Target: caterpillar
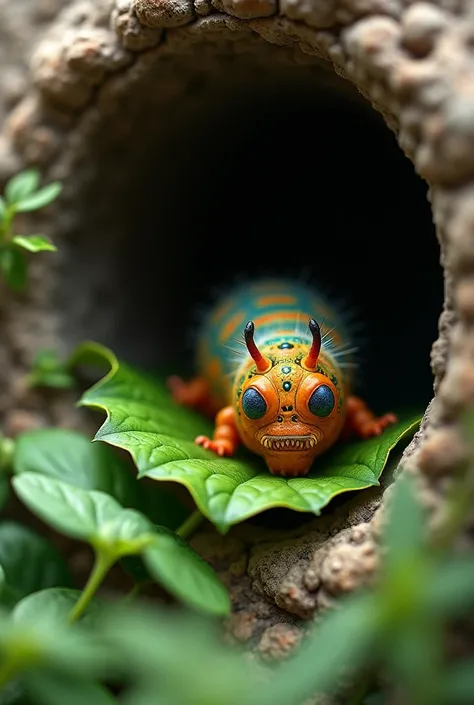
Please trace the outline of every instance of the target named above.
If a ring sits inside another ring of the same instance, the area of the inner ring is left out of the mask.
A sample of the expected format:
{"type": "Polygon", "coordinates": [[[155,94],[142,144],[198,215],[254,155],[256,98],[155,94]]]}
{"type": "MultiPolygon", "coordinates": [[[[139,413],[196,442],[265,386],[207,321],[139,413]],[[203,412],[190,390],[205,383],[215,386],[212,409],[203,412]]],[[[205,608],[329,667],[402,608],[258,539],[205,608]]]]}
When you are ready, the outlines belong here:
{"type": "Polygon", "coordinates": [[[352,393],[354,382],[354,364],[343,361],[354,351],[344,317],[317,291],[302,283],[281,279],[262,279],[251,283],[237,286],[219,301],[203,318],[197,338],[196,376],[186,381],[175,375],[167,379],[174,401],[215,417],[215,426],[212,438],[202,435],[196,437],[195,442],[221,456],[233,456],[240,443],[264,459],[271,474],[287,477],[306,476],[316,457],[328,450],[339,439],[354,435],[365,438],[381,434],[386,427],[397,420],[391,412],[377,418],[362,399],[352,393]]]}

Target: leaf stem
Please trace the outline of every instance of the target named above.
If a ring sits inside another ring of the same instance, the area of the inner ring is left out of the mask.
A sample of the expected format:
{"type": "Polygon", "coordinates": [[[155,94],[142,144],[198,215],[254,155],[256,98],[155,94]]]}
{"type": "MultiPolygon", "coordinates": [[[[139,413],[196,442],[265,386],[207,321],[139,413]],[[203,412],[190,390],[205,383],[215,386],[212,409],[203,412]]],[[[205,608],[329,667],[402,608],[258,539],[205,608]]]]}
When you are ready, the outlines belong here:
{"type": "Polygon", "coordinates": [[[72,609],[69,615],[69,622],[76,622],[82,615],[101,584],[112,566],[116,561],[116,556],[102,549],[98,548],[96,554],[94,565],[85,587],[80,597],[72,609]]]}
{"type": "Polygon", "coordinates": [[[203,521],[205,517],[197,508],[193,513],[188,516],[188,517],[175,532],[177,534],[183,539],[187,539],[203,521]]]}
{"type": "Polygon", "coordinates": [[[12,239],[13,235],[12,230],[12,222],[14,217],[16,213],[14,208],[11,206],[6,209],[5,217],[0,227],[0,238],[4,243],[8,242],[12,239]]]}

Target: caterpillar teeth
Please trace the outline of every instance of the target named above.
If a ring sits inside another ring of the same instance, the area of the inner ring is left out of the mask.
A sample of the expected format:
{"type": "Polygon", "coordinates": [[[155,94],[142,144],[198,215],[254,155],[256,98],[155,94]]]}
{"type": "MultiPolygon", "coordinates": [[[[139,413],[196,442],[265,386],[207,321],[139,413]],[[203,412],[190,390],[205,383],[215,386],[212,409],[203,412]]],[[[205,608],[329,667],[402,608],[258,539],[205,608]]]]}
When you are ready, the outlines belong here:
{"type": "Polygon", "coordinates": [[[313,448],[317,444],[317,440],[315,436],[311,435],[311,436],[274,437],[268,436],[264,436],[261,442],[265,448],[275,450],[305,450],[313,448]]]}

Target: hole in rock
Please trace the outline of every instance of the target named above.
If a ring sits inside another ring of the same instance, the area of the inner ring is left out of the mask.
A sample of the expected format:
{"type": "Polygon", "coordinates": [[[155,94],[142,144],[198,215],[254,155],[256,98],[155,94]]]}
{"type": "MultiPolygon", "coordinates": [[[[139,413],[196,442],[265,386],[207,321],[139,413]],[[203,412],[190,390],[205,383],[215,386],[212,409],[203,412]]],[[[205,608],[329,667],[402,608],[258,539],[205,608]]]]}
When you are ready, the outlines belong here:
{"type": "Polygon", "coordinates": [[[146,369],[192,374],[190,335],[194,332],[195,310],[212,302],[216,289],[224,290],[229,283],[264,274],[305,274],[357,311],[364,337],[360,355],[359,391],[379,413],[408,407],[425,408],[432,396],[430,349],[437,335],[437,323],[443,300],[443,277],[426,185],[417,175],[382,118],[350,84],[337,77],[319,79],[326,72],[302,66],[288,66],[277,75],[271,68],[233,76],[232,63],[208,77],[201,72],[187,82],[185,91],[166,103],[158,100],[161,83],[150,76],[141,81],[92,136],[84,162],[94,177],[78,196],[77,234],[67,241],[65,274],[60,295],[64,307],[63,328],[69,345],[90,337],[112,346],[119,356],[146,369]]]}

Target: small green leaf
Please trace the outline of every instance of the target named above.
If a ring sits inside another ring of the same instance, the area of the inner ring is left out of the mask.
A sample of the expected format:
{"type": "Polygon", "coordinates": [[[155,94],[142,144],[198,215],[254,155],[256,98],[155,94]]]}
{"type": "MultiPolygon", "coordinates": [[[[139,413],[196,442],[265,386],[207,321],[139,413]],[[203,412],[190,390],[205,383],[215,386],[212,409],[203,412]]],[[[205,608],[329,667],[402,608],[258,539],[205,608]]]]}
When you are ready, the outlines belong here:
{"type": "Polygon", "coordinates": [[[7,284],[13,291],[18,292],[25,288],[27,280],[27,269],[25,257],[19,249],[9,246],[5,246],[0,251],[0,270],[7,284]]]}
{"type": "Polygon", "coordinates": [[[28,508],[48,524],[66,535],[89,542],[96,547],[103,548],[118,558],[122,555],[140,553],[145,545],[150,544],[153,527],[143,515],[133,510],[125,509],[110,496],[102,492],[83,490],[77,487],[34,472],[26,472],[14,477],[12,481],[15,491],[28,508]]]}
{"type": "Polygon", "coordinates": [[[11,205],[15,204],[24,198],[31,195],[38,188],[40,180],[40,174],[38,170],[34,168],[31,168],[20,172],[7,181],[5,188],[5,197],[8,204],[11,205]]]}
{"type": "Polygon", "coordinates": [[[87,490],[96,490],[112,496],[121,504],[131,507],[136,507],[139,501],[139,486],[125,460],[121,459],[115,450],[102,444],[92,443],[90,438],[79,432],[67,429],[47,428],[37,429],[21,434],[16,441],[13,459],[13,469],[15,474],[35,472],[87,490]]]}
{"type": "MultiPolygon", "coordinates": [[[[47,625],[55,622],[62,623],[67,623],[69,614],[81,595],[80,590],[53,587],[38,591],[23,598],[15,607],[12,613],[12,618],[18,622],[22,621],[32,625],[40,621],[47,625]]],[[[96,620],[100,618],[103,607],[99,599],[95,598],[88,605],[86,611],[80,620],[87,625],[93,626],[96,620]]]]}
{"type": "Polygon", "coordinates": [[[205,564],[184,542],[161,526],[158,537],[153,526],[140,512],[121,507],[112,497],[101,492],[87,491],[37,473],[25,472],[13,478],[14,489],[21,499],[34,513],[54,528],[71,537],[88,541],[98,550],[105,550],[114,560],[127,555],[142,554],[150,571],[169,591],[191,604],[212,613],[224,614],[228,611],[229,605],[225,590],[209,565],[205,564]],[[159,554],[154,550],[148,553],[148,547],[159,547],[159,554]]]}
{"type": "Polygon", "coordinates": [[[214,571],[186,542],[173,532],[161,527],[155,527],[159,534],[154,542],[144,550],[144,561],[151,574],[172,594],[201,611],[219,615],[227,615],[230,609],[230,602],[228,593],[214,571]]]}
{"type": "Polygon", "coordinates": [[[198,434],[209,434],[212,428],[208,421],[197,414],[175,404],[165,389],[155,379],[119,362],[111,351],[94,345],[95,354],[109,364],[110,370],[102,380],[88,390],[79,401],[81,405],[106,410],[107,418],[95,438],[129,451],[138,468],[140,477],[146,476],[159,481],[173,481],[183,484],[190,492],[200,511],[224,533],[232,525],[270,508],[285,507],[296,511],[317,513],[340,493],[377,485],[391,449],[403,438],[413,432],[419,423],[420,414],[408,415],[384,431],[382,437],[341,445],[317,459],[308,477],[289,479],[272,476],[259,459],[246,460],[221,458],[193,443],[198,434]]]}
{"type": "Polygon", "coordinates": [[[33,367],[36,369],[40,369],[43,371],[54,371],[65,368],[65,363],[61,359],[56,350],[52,349],[40,349],[35,356],[33,363],[33,367]]]}
{"type": "Polygon", "coordinates": [[[119,456],[115,449],[101,443],[92,443],[91,439],[81,433],[67,429],[47,428],[26,432],[20,435],[16,441],[13,460],[13,473],[36,472],[66,482],[86,490],[97,490],[112,496],[122,505],[142,511],[154,523],[159,523],[174,529],[183,522],[189,512],[176,498],[154,483],[146,485],[137,482],[129,462],[119,456]]]}
{"type": "Polygon", "coordinates": [[[44,207],[48,205],[58,197],[62,189],[62,185],[58,182],[53,182],[42,188],[32,194],[21,199],[17,202],[15,208],[16,212],[26,212],[36,210],[44,207]]]}
{"type": "Polygon", "coordinates": [[[78,678],[73,676],[42,671],[27,676],[27,691],[38,705],[113,705],[118,702],[104,687],[92,681],[78,678]]]}
{"type": "Polygon", "coordinates": [[[57,251],[57,247],[49,240],[45,236],[39,235],[26,236],[18,235],[13,237],[12,242],[18,246],[30,252],[36,253],[42,251],[57,251]]]}
{"type": "Polygon", "coordinates": [[[0,524],[0,563],[3,569],[7,586],[19,599],[31,593],[41,589],[60,585],[67,587],[72,585],[72,578],[65,561],[53,544],[29,528],[13,521],[5,521],[0,524]]]}
{"type": "Polygon", "coordinates": [[[28,378],[29,387],[41,387],[59,389],[70,389],[74,387],[76,383],[75,379],[71,374],[61,371],[53,372],[33,371],[28,378]]]}
{"type": "Polygon", "coordinates": [[[0,195],[0,224],[1,226],[4,222],[7,215],[7,207],[4,199],[0,195]]]}
{"type": "Polygon", "coordinates": [[[73,387],[76,382],[74,377],[67,367],[67,365],[54,350],[43,349],[38,352],[33,361],[31,372],[28,376],[28,382],[30,387],[41,386],[65,389],[73,387]]]}

